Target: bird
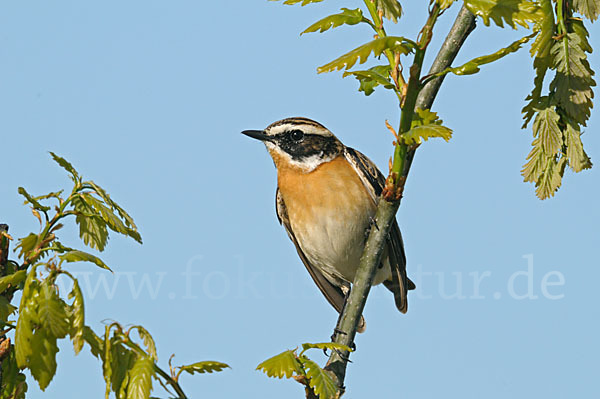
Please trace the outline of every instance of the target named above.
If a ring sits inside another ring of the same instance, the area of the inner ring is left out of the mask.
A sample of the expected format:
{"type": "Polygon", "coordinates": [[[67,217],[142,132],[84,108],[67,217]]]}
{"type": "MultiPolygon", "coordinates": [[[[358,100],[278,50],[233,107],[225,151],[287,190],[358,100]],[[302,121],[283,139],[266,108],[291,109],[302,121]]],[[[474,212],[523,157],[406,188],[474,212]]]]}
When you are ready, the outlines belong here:
{"type": "MultiPolygon", "coordinates": [[[[370,228],[378,228],[373,224],[377,204],[385,183],[384,176],[373,162],[360,152],[343,144],[333,133],[320,123],[305,117],[291,117],[274,122],[263,130],[243,130],[243,134],[264,143],[277,169],[276,210],[278,221],[285,229],[306,269],[326,299],[341,316],[354,279],[370,228]]],[[[404,314],[408,311],[407,291],[415,288],[414,283],[407,277],[405,252],[401,233],[397,221],[393,221],[381,261],[371,284],[382,284],[393,293],[397,309],[404,314]]],[[[361,315],[358,331],[363,332],[367,326],[361,315]]]]}

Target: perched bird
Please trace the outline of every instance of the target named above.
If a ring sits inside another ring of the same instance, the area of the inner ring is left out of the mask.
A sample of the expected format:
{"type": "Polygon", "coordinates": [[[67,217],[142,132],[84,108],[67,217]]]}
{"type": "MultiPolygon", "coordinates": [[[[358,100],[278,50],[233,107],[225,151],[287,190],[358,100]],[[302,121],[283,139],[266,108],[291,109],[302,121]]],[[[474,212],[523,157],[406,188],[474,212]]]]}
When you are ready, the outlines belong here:
{"type": "MultiPolygon", "coordinates": [[[[246,130],[241,133],[264,143],[277,168],[276,210],[279,221],[284,226],[300,257],[314,281],[332,306],[341,314],[356,273],[379,197],[385,184],[385,178],[372,161],[361,153],[344,145],[324,126],[308,118],[294,117],[274,122],[264,130],[246,130]]],[[[403,313],[407,312],[407,291],[416,287],[406,276],[406,261],[401,234],[397,222],[394,221],[382,259],[373,281],[373,286],[382,283],[394,294],[397,309],[403,313]]],[[[358,331],[364,330],[365,324],[362,318],[358,331]]]]}

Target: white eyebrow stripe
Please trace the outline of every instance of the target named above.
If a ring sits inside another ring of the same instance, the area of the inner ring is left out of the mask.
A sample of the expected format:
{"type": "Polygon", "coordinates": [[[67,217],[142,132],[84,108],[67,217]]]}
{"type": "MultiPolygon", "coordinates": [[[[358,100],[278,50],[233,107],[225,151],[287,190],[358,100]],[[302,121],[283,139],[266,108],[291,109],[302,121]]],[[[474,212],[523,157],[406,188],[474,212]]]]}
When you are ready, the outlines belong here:
{"type": "Polygon", "coordinates": [[[286,123],[267,128],[266,133],[271,136],[277,135],[283,133],[287,131],[296,130],[300,130],[306,134],[310,134],[319,135],[325,137],[332,137],[334,136],[330,131],[319,126],[314,125],[310,124],[299,124],[286,123]]]}

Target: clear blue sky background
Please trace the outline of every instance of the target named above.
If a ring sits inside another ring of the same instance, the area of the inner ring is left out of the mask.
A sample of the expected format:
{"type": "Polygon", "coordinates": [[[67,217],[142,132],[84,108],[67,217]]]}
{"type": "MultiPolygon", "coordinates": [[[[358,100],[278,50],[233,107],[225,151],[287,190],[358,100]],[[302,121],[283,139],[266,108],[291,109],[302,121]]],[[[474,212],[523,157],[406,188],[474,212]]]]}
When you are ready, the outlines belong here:
{"type": "MultiPolygon", "coordinates": [[[[383,120],[397,124],[398,112],[393,94],[377,92],[369,98],[356,91],[357,83],[338,74],[316,75],[316,67],[371,38],[368,27],[344,27],[326,34],[298,35],[308,24],[343,7],[355,8],[359,1],[329,1],[301,9],[261,0],[224,2],[174,1],[2,1],[0,16],[0,119],[3,174],[0,185],[1,222],[9,223],[13,237],[21,237],[38,226],[16,191],[20,184],[36,195],[70,186],[64,172],[51,161],[47,151],[54,151],[70,160],[82,174],[104,186],[136,219],[144,239],[143,246],[114,235],[103,257],[115,271],[114,275],[85,264],[70,266],[80,276],[86,296],[86,322],[100,331],[106,319],[145,325],[156,338],[162,366],[174,352],[177,365],[211,358],[229,363],[233,368],[217,375],[182,376],[182,384],[190,397],[232,398],[247,397],[275,398],[304,396],[296,382],[271,380],[254,368],[264,359],[299,344],[328,340],[337,316],[313,284],[276,219],[274,210],[275,170],[263,146],[239,134],[242,129],[257,129],[286,116],[308,116],[328,126],[345,144],[360,149],[384,169],[393,147],[383,120]],[[197,273],[186,280],[185,268],[197,273]]],[[[568,171],[557,197],[542,202],[535,197],[533,186],[522,182],[520,170],[530,146],[532,132],[521,130],[521,109],[532,85],[531,61],[527,49],[486,67],[474,77],[448,77],[433,108],[456,133],[450,143],[428,142],[417,155],[398,217],[405,238],[409,272],[418,284],[407,315],[398,314],[386,289],[374,288],[366,306],[367,332],[359,337],[348,373],[347,398],[531,398],[598,397],[598,340],[599,222],[599,168],[576,175],[568,171]],[[531,265],[532,298],[517,299],[528,291],[528,261],[531,265]],[[564,284],[541,288],[545,274],[549,283],[564,277],[564,284]],[[485,276],[476,293],[472,276],[485,276]]],[[[100,365],[86,350],[75,358],[69,342],[61,345],[58,373],[44,396],[32,382],[29,397],[101,397],[104,391],[100,365]]],[[[480,25],[460,53],[459,61],[492,52],[526,33],[480,25]]],[[[405,2],[406,17],[388,31],[414,38],[425,18],[423,6],[405,2]]],[[[599,114],[596,109],[582,139],[593,160],[600,160],[599,114]]],[[[459,7],[455,6],[440,20],[431,49],[437,49],[459,7]]],[[[66,244],[80,245],[71,226],[60,235],[66,244]]],[[[600,46],[598,25],[591,27],[592,45],[600,46]]],[[[600,70],[597,52],[590,57],[593,68],[600,70]]]]}

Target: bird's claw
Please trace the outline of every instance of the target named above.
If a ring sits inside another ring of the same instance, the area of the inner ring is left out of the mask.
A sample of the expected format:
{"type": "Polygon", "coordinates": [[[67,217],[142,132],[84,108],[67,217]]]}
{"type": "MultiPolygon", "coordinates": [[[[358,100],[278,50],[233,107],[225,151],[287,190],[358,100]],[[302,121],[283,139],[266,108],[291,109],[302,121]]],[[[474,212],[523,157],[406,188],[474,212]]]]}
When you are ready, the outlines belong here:
{"type": "Polygon", "coordinates": [[[343,335],[347,335],[347,333],[341,330],[336,327],[331,337],[331,342],[335,342],[335,340],[338,334],[343,335]]]}
{"type": "Polygon", "coordinates": [[[372,226],[374,226],[377,231],[379,231],[379,228],[374,217],[370,217],[370,222],[368,227],[366,228],[365,233],[365,239],[367,239],[371,231],[372,226]]]}
{"type": "Polygon", "coordinates": [[[376,222],[376,219],[374,217],[370,217],[370,221],[373,226],[375,226],[376,230],[380,231],[379,230],[379,228],[376,222]]]}

